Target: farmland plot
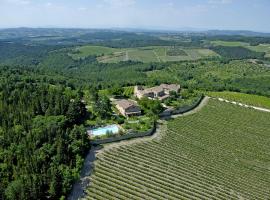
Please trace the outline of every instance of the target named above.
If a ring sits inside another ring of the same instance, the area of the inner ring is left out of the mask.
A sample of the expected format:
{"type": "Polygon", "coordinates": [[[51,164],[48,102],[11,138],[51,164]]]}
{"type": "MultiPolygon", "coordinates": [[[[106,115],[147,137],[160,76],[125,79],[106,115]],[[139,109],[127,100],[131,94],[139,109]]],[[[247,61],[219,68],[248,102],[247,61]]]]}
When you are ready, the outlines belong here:
{"type": "Polygon", "coordinates": [[[210,100],[209,104],[198,113],[173,120],[169,122],[168,129],[163,137],[159,139],[137,143],[132,145],[116,147],[99,154],[96,162],[91,185],[87,191],[87,199],[209,199],[267,199],[270,195],[270,170],[269,153],[270,137],[269,133],[270,127],[270,114],[252,110],[233,105],[220,102],[214,100],[210,100]]]}
{"type": "Polygon", "coordinates": [[[113,63],[130,60],[135,61],[139,61],[147,63],[152,62],[165,62],[172,61],[191,60],[202,59],[200,58],[219,56],[211,50],[207,49],[193,48],[171,47],[167,46],[154,46],[135,48],[129,48],[125,49],[104,47],[100,46],[83,46],[75,49],[74,52],[69,54],[73,59],[84,58],[88,56],[97,56],[97,61],[105,63],[113,63]]]}
{"type": "Polygon", "coordinates": [[[234,101],[246,104],[253,106],[256,106],[264,108],[270,109],[270,98],[262,96],[255,95],[242,93],[225,91],[223,92],[209,92],[206,94],[213,97],[222,98],[223,98],[227,100],[234,101]]]}

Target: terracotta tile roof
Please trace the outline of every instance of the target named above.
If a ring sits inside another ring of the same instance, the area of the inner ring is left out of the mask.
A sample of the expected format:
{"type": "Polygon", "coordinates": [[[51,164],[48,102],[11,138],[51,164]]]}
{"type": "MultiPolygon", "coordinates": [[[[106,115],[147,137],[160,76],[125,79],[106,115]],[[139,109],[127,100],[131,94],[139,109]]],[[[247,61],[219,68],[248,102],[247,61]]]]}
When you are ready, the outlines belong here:
{"type": "Polygon", "coordinates": [[[145,93],[149,93],[154,92],[155,93],[162,92],[163,91],[163,87],[159,86],[157,86],[155,87],[149,88],[144,90],[145,93]]]}
{"type": "Polygon", "coordinates": [[[180,85],[174,84],[161,84],[160,86],[165,89],[174,90],[176,90],[180,89],[180,85]]]}
{"type": "Polygon", "coordinates": [[[134,102],[134,101],[123,99],[124,100],[120,100],[116,102],[116,104],[124,109],[130,108],[130,107],[134,106],[138,106],[137,103],[134,102]]]}

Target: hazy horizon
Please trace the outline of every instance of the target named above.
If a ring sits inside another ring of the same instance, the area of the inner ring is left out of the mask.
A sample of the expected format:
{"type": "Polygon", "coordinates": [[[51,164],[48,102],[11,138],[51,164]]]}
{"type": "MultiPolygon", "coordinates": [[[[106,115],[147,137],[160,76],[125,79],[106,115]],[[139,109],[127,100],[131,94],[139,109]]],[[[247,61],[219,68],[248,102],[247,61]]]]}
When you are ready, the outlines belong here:
{"type": "Polygon", "coordinates": [[[88,27],[72,27],[66,26],[68,27],[54,26],[27,26],[15,26],[13,27],[0,27],[0,30],[11,29],[58,29],[69,29],[96,30],[112,30],[129,31],[137,31],[135,30],[142,31],[146,31],[152,32],[150,31],[156,32],[154,31],[161,32],[165,31],[170,32],[196,32],[215,31],[241,31],[239,32],[244,31],[249,32],[270,34],[270,31],[251,30],[231,29],[205,29],[201,29],[192,27],[174,28],[176,29],[169,28],[169,29],[161,27],[152,27],[148,28],[138,27],[88,27]]]}
{"type": "Polygon", "coordinates": [[[270,33],[270,26],[267,21],[270,17],[270,1],[264,0],[199,0],[181,1],[172,0],[168,1],[162,0],[149,0],[145,1],[141,0],[79,0],[75,1],[67,0],[57,0],[53,1],[47,0],[0,0],[0,18],[5,20],[0,20],[0,28],[15,28],[19,27],[40,28],[68,28],[115,29],[119,28],[126,29],[167,30],[179,31],[188,30],[196,31],[215,30],[237,30],[263,32],[270,33]]]}

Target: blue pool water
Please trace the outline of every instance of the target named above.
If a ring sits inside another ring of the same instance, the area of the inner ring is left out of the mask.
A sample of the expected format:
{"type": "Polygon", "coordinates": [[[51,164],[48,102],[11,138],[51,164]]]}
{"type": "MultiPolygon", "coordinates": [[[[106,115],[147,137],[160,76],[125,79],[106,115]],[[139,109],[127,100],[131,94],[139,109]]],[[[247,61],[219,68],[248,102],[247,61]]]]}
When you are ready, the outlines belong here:
{"type": "Polygon", "coordinates": [[[110,125],[108,126],[95,129],[89,130],[86,132],[91,136],[99,136],[104,135],[108,132],[112,132],[113,134],[117,134],[119,131],[119,127],[116,125],[110,125]]]}

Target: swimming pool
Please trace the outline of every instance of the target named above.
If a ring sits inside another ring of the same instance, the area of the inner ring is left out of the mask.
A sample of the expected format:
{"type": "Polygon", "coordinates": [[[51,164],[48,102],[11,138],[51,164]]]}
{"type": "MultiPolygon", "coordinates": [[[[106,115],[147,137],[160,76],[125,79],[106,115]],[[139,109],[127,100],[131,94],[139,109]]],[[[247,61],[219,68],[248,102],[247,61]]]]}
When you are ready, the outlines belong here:
{"type": "Polygon", "coordinates": [[[119,133],[120,129],[118,125],[109,125],[109,126],[97,128],[98,129],[92,129],[87,131],[88,135],[93,137],[94,135],[94,137],[97,136],[105,135],[109,132],[115,134],[119,133]]]}

